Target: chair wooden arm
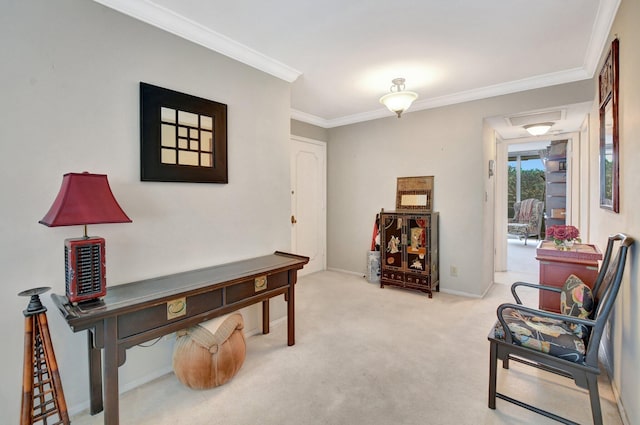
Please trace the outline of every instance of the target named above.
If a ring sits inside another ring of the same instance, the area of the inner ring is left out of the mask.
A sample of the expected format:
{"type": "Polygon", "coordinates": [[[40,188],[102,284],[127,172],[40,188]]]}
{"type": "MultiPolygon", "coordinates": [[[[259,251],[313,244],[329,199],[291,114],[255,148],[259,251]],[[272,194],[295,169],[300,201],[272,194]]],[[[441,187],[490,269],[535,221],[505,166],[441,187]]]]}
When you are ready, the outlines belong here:
{"type": "Polygon", "coordinates": [[[541,290],[549,291],[559,293],[563,292],[561,288],[554,287],[543,285],[517,281],[519,282],[514,282],[511,286],[511,291],[517,303],[521,305],[522,302],[516,292],[516,288],[519,286],[523,286],[541,290]]]}

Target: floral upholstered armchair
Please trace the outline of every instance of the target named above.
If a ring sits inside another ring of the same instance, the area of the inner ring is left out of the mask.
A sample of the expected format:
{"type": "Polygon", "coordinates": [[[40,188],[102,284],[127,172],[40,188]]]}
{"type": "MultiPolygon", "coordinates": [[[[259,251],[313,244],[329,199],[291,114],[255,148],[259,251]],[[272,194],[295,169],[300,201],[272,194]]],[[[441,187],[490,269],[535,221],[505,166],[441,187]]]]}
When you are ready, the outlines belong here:
{"type": "Polygon", "coordinates": [[[511,220],[509,218],[507,234],[517,235],[521,238],[524,238],[524,244],[527,245],[527,238],[533,236],[539,239],[543,215],[544,205],[542,201],[531,198],[518,202],[514,203],[514,216],[511,220]]]}

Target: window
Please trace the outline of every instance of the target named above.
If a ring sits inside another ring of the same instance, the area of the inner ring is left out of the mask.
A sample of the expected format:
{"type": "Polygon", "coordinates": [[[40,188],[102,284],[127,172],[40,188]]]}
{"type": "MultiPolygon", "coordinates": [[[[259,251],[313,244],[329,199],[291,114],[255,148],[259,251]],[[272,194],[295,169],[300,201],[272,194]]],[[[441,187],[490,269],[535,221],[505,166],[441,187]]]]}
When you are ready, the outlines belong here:
{"type": "Polygon", "coordinates": [[[544,201],[545,191],[545,178],[544,165],[540,156],[537,152],[514,152],[509,154],[508,161],[508,199],[507,203],[508,211],[508,217],[513,217],[514,213],[513,206],[514,203],[525,199],[533,198],[544,201]]]}

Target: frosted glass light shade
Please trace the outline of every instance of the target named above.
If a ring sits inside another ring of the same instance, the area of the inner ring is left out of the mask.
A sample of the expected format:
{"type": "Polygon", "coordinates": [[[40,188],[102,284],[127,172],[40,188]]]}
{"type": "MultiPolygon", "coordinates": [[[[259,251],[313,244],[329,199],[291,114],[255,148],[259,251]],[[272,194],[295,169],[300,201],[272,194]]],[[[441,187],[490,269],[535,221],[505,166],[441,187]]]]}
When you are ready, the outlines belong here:
{"type": "Polygon", "coordinates": [[[551,122],[544,122],[546,123],[541,123],[535,124],[525,125],[524,128],[529,134],[533,136],[537,136],[546,134],[553,125],[555,123],[551,122]]]}
{"type": "Polygon", "coordinates": [[[389,110],[395,113],[399,116],[410,107],[413,102],[418,96],[415,92],[407,91],[399,91],[386,94],[380,98],[380,103],[384,104],[389,110]]]}

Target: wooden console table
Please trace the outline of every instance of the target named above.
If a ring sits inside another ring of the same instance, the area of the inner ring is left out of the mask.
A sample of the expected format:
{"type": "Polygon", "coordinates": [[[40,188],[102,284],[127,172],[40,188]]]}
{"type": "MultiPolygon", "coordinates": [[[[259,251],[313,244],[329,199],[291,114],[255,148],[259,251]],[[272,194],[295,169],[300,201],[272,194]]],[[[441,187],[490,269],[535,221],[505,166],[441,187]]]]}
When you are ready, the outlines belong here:
{"type": "MultiPolygon", "coordinates": [[[[582,244],[575,244],[570,251],[562,251],[557,249],[554,242],[543,240],[538,245],[536,258],[539,262],[539,284],[561,288],[572,273],[579,278],[592,289],[598,274],[598,261],[602,259],[602,254],[596,245],[582,244]]],[[[540,291],[539,300],[539,309],[560,313],[560,294],[547,291],[540,291]]]]}
{"type": "Polygon", "coordinates": [[[126,361],[126,349],[139,344],[262,301],[262,318],[263,334],[269,333],[269,299],[284,294],[287,306],[288,346],[295,345],[294,285],[297,279],[297,272],[308,263],[309,258],[280,252],[271,255],[109,287],[102,303],[91,307],[72,305],[64,295],[52,294],[52,298],[69,326],[75,332],[87,330],[88,342],[90,393],[90,411],[92,415],[104,410],[104,425],[118,425],[119,419],[118,368],[126,361]],[[104,405],[102,391],[102,378],[104,377],[104,405]],[[100,359],[104,349],[104,366],[100,359]]]}

